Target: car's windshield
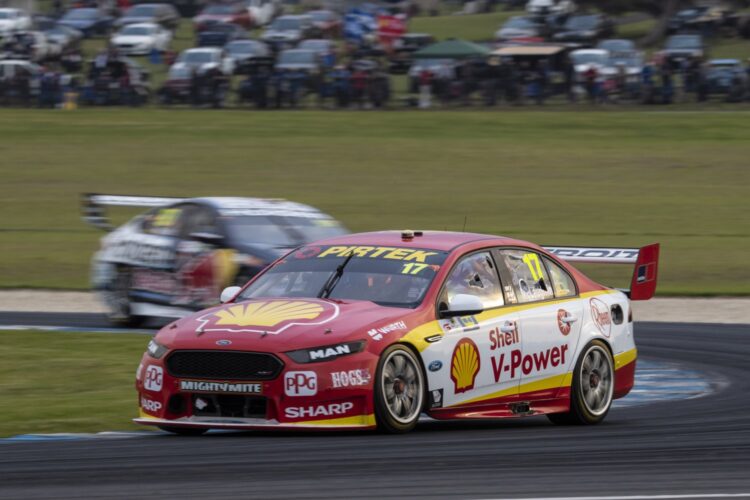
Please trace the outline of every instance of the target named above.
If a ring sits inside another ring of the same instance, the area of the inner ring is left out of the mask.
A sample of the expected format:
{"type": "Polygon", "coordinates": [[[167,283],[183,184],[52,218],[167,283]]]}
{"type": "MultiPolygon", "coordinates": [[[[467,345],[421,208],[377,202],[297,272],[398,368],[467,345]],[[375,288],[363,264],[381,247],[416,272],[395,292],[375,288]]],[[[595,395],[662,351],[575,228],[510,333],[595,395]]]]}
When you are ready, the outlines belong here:
{"type": "Polygon", "coordinates": [[[513,17],[502,27],[506,28],[527,29],[536,29],[536,24],[528,19],[523,17],[513,17]]]}
{"type": "Polygon", "coordinates": [[[698,37],[689,35],[682,35],[680,36],[674,36],[670,38],[667,42],[666,47],[669,49],[685,49],[700,48],[700,42],[698,37]]]}
{"type": "Polygon", "coordinates": [[[280,54],[278,63],[282,64],[311,64],[315,62],[315,52],[308,50],[291,50],[289,51],[285,51],[280,54]]]}
{"type": "Polygon", "coordinates": [[[326,40],[304,40],[299,46],[300,49],[311,50],[320,52],[327,51],[330,43],[326,40]]]}
{"type": "Polygon", "coordinates": [[[156,11],[156,7],[147,5],[142,5],[138,6],[135,6],[126,12],[126,17],[150,17],[155,15],[156,11]]]}
{"type": "Polygon", "coordinates": [[[575,65],[588,64],[607,64],[607,54],[603,52],[593,52],[575,53],[575,52],[570,55],[575,65]]]}
{"type": "Polygon", "coordinates": [[[234,216],[227,219],[229,230],[235,240],[241,244],[256,244],[260,241],[272,246],[283,247],[291,247],[317,240],[347,234],[336,220],[298,217],[262,216],[234,216]]]}
{"type": "Polygon", "coordinates": [[[384,306],[405,307],[416,307],[421,303],[431,283],[445,260],[447,253],[434,250],[407,248],[367,246],[322,246],[308,245],[296,251],[265,272],[241,294],[240,299],[286,297],[319,297],[321,291],[340,265],[353,253],[353,257],[347,263],[338,280],[329,285],[329,299],[370,301],[384,306]]]}
{"type": "Polygon", "coordinates": [[[204,9],[203,14],[214,15],[231,15],[235,10],[233,6],[229,5],[214,4],[208,6],[204,9]]]}
{"type": "Polygon", "coordinates": [[[199,64],[213,62],[215,58],[213,52],[203,51],[186,51],[181,54],[178,59],[178,62],[181,62],[191,64],[199,64]]]}
{"type": "Polygon", "coordinates": [[[65,19],[74,20],[83,20],[92,19],[96,18],[97,14],[96,9],[75,9],[68,12],[64,17],[65,19]]]}
{"type": "Polygon", "coordinates": [[[241,42],[232,42],[225,47],[227,51],[233,54],[253,54],[260,51],[260,47],[255,43],[251,41],[245,41],[241,42]]]}
{"type": "Polygon", "coordinates": [[[314,11],[308,13],[313,20],[317,22],[325,22],[333,19],[332,13],[325,11],[314,11]]]}
{"type": "Polygon", "coordinates": [[[0,11],[0,19],[14,19],[15,17],[14,13],[6,11],[0,11]]]}
{"type": "Polygon", "coordinates": [[[564,25],[566,29],[573,30],[586,30],[595,29],[597,24],[598,18],[595,16],[575,16],[568,19],[564,25]]]}
{"type": "Polygon", "coordinates": [[[129,26],[122,29],[120,33],[121,35],[138,36],[152,35],[152,29],[148,27],[140,26],[129,26]]]}
{"type": "Polygon", "coordinates": [[[299,19],[291,18],[278,18],[270,25],[270,29],[279,31],[288,30],[298,30],[301,24],[299,19]]]}

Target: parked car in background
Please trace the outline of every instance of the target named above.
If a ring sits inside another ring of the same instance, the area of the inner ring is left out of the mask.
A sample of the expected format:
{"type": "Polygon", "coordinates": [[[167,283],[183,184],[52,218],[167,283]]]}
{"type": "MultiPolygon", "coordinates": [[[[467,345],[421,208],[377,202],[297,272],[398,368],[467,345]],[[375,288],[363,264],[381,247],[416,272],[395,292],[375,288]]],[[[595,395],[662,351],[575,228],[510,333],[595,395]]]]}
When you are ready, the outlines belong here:
{"type": "Polygon", "coordinates": [[[11,79],[22,73],[32,76],[36,76],[41,74],[41,67],[37,64],[28,60],[8,59],[0,59],[0,80],[11,79]]]}
{"type": "Polygon", "coordinates": [[[552,36],[555,42],[574,42],[592,45],[599,39],[610,37],[615,33],[615,26],[613,21],[607,16],[600,14],[588,14],[584,15],[575,15],[568,18],[564,23],[559,31],[552,36]]]}
{"type": "Polygon", "coordinates": [[[274,18],[282,12],[283,8],[281,0],[245,0],[245,5],[249,12],[254,22],[255,26],[264,26],[271,22],[274,18]]]}
{"type": "Polygon", "coordinates": [[[218,22],[205,24],[202,30],[198,32],[196,43],[197,47],[222,47],[228,43],[234,41],[248,38],[247,32],[241,27],[235,24],[218,22]]]}
{"type": "Polygon", "coordinates": [[[60,24],[56,24],[44,32],[45,35],[48,41],[58,46],[61,53],[78,47],[83,35],[80,31],[65,25],[60,24]]]}
{"type": "Polygon", "coordinates": [[[293,49],[280,51],[275,66],[275,70],[301,70],[308,74],[316,74],[320,72],[321,63],[319,54],[315,50],[293,49]]]}
{"type": "Polygon", "coordinates": [[[50,43],[44,33],[39,31],[18,31],[5,38],[10,38],[15,41],[15,46],[23,48],[23,53],[12,54],[12,58],[23,58],[35,62],[41,62],[50,57],[54,57],[60,54],[60,47],[54,43],[50,43]]]}
{"type": "Polygon", "coordinates": [[[334,41],[327,39],[308,39],[302,41],[296,48],[300,49],[309,50],[315,51],[319,56],[323,56],[331,52],[336,52],[336,44],[334,41]]]}
{"type": "Polygon", "coordinates": [[[593,68],[599,75],[604,74],[606,69],[611,67],[609,51],[601,49],[579,49],[571,52],[570,57],[575,73],[575,80],[580,83],[584,81],[584,75],[588,70],[593,68]]]}
{"type": "Polygon", "coordinates": [[[224,49],[215,47],[201,47],[188,49],[182,52],[170,69],[177,71],[181,68],[186,68],[191,71],[204,72],[217,67],[224,75],[231,75],[234,69],[233,62],[224,49]]]}
{"type": "Polygon", "coordinates": [[[216,23],[235,24],[247,29],[253,28],[254,23],[247,8],[241,3],[213,3],[208,5],[202,10],[200,14],[193,19],[194,27],[196,31],[201,31],[216,23]]]}
{"type": "Polygon", "coordinates": [[[738,101],[747,96],[748,90],[748,75],[745,68],[740,60],[734,59],[715,59],[708,62],[706,78],[709,86],[709,93],[714,94],[734,94],[738,101]]]}
{"type": "Polygon", "coordinates": [[[706,46],[701,35],[689,34],[671,35],[665,43],[665,46],[662,52],[663,57],[667,60],[673,63],[679,63],[687,59],[703,59],[706,55],[706,46]]]}
{"type": "Polygon", "coordinates": [[[267,58],[271,56],[271,52],[269,48],[265,43],[255,40],[245,39],[247,40],[236,40],[228,43],[224,47],[229,57],[233,62],[235,74],[247,74],[249,66],[254,59],[263,58],[267,58]]]}
{"type": "Polygon", "coordinates": [[[145,3],[132,6],[126,11],[124,15],[115,21],[115,26],[119,27],[131,24],[151,23],[160,25],[167,29],[174,30],[178,27],[180,20],[180,15],[173,5],[162,3],[145,3]]]}
{"type": "Polygon", "coordinates": [[[505,41],[518,39],[541,38],[545,36],[546,32],[545,24],[541,22],[536,21],[535,18],[523,16],[514,16],[507,20],[495,34],[495,39],[499,41],[505,41]]]}
{"type": "Polygon", "coordinates": [[[59,24],[65,25],[78,30],[83,33],[84,39],[98,35],[108,35],[113,25],[114,19],[111,15],[103,14],[98,8],[75,8],[66,12],[59,22],[59,24]]]}
{"type": "Polygon", "coordinates": [[[636,49],[635,45],[631,40],[621,39],[609,39],[599,42],[596,48],[608,51],[609,55],[609,62],[608,66],[605,70],[605,74],[611,74],[615,75],[622,71],[625,73],[628,84],[635,84],[639,83],[644,64],[644,57],[642,53],[636,49]]]}
{"type": "Polygon", "coordinates": [[[193,71],[190,66],[174,64],[168,71],[167,77],[162,86],[158,91],[158,99],[161,104],[169,105],[177,103],[189,103],[191,99],[191,94],[193,71]]]}
{"type": "Polygon", "coordinates": [[[670,34],[685,33],[699,33],[705,36],[710,36],[718,33],[718,30],[723,27],[735,25],[737,21],[737,14],[728,7],[720,4],[713,5],[698,5],[678,11],[673,17],[669,19],[667,26],[667,32],[670,34]]]}
{"type": "Polygon", "coordinates": [[[313,37],[314,29],[312,17],[304,15],[285,15],[277,18],[271,23],[261,36],[262,41],[266,42],[276,51],[296,46],[301,40],[313,37]]]}
{"type": "Polygon", "coordinates": [[[341,16],[335,12],[330,10],[314,10],[306,13],[308,15],[312,18],[312,22],[315,29],[315,36],[333,38],[337,38],[341,36],[343,25],[341,16]]]}
{"type": "Polygon", "coordinates": [[[529,15],[536,17],[559,16],[572,15],[576,10],[576,6],[574,2],[570,0],[529,0],[525,7],[529,15]]]}
{"type": "Polygon", "coordinates": [[[300,245],[324,238],[348,233],[338,221],[310,206],[278,199],[215,197],[185,199],[91,194],[83,197],[84,221],[111,232],[101,239],[101,248],[92,258],[92,283],[108,307],[111,321],[123,324],[135,324],[150,316],[168,316],[179,317],[216,302],[220,291],[227,285],[244,283],[277,258],[300,245]],[[114,230],[105,216],[105,206],[148,206],[148,211],[114,230]]]}
{"type": "Polygon", "coordinates": [[[0,8],[0,37],[9,33],[22,30],[29,30],[32,26],[32,21],[30,16],[25,12],[20,9],[14,8],[0,8]]]}
{"type": "Polygon", "coordinates": [[[111,45],[116,46],[122,54],[129,55],[146,55],[154,50],[163,51],[167,50],[172,39],[172,32],[158,24],[152,23],[140,23],[138,24],[129,24],[120,29],[111,39],[111,45]]]}

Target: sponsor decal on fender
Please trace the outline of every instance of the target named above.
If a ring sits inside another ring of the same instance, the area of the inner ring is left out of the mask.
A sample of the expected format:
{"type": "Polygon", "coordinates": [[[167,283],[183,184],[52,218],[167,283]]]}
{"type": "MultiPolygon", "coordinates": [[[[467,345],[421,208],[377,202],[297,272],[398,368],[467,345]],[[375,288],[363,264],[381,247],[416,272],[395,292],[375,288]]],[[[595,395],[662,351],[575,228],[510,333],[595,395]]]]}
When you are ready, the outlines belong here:
{"type": "Polygon", "coordinates": [[[430,408],[439,408],[443,406],[443,389],[438,389],[430,391],[430,402],[429,404],[430,408]]]}
{"type": "Polygon", "coordinates": [[[504,347],[519,343],[520,341],[517,327],[515,323],[516,322],[506,321],[504,326],[513,328],[513,331],[503,332],[498,328],[494,328],[489,331],[490,350],[495,350],[504,347]]]}
{"type": "Polygon", "coordinates": [[[335,372],[331,373],[332,387],[337,388],[357,386],[363,386],[369,384],[371,377],[370,373],[368,369],[356,369],[354,370],[335,372]]]}
{"type": "Polygon", "coordinates": [[[545,370],[549,367],[553,368],[561,365],[565,365],[565,355],[568,348],[568,344],[563,344],[559,346],[523,356],[521,349],[513,349],[510,353],[510,359],[506,358],[506,353],[502,353],[498,356],[491,359],[492,362],[493,374],[495,382],[499,382],[503,380],[513,379],[521,373],[526,376],[534,372],[540,372],[545,370]],[[503,377],[502,373],[507,373],[508,377],[503,377]]]}
{"type": "Polygon", "coordinates": [[[298,407],[289,407],[284,410],[285,417],[289,419],[296,419],[322,417],[329,417],[344,416],[354,408],[354,403],[350,402],[345,402],[341,403],[333,403],[325,405],[317,405],[298,407]]]}
{"type": "Polygon", "coordinates": [[[159,366],[153,365],[149,365],[146,372],[144,383],[144,389],[154,392],[159,392],[162,390],[163,382],[163,369],[159,366]]]}
{"type": "Polygon", "coordinates": [[[141,396],[141,406],[144,410],[152,412],[156,412],[160,411],[163,406],[161,402],[151,400],[141,396]]]}
{"type": "Polygon", "coordinates": [[[480,368],[480,356],[479,351],[475,343],[471,340],[467,338],[462,338],[457,344],[453,352],[451,363],[451,379],[454,383],[454,392],[458,394],[468,391],[474,388],[475,380],[480,368]]]}
{"type": "Polygon", "coordinates": [[[596,298],[590,298],[590,308],[593,322],[599,330],[605,337],[610,338],[612,321],[609,309],[606,303],[596,298]]]}
{"type": "Polygon", "coordinates": [[[199,334],[205,332],[226,332],[243,333],[247,332],[276,335],[295,325],[323,325],[338,316],[339,310],[337,305],[329,302],[311,299],[301,300],[288,300],[278,299],[274,300],[255,301],[240,303],[205,315],[197,319],[200,324],[196,330],[199,334]]]}
{"type": "Polygon", "coordinates": [[[571,330],[571,324],[562,320],[569,315],[567,311],[563,309],[559,309],[557,313],[557,324],[560,331],[563,336],[567,336],[571,330]]]}
{"type": "Polygon", "coordinates": [[[434,361],[433,361],[429,364],[428,369],[432,372],[434,372],[438,371],[442,368],[443,364],[440,360],[436,360],[434,361]]]}
{"type": "Polygon", "coordinates": [[[212,382],[196,380],[180,380],[180,390],[187,392],[218,393],[243,394],[262,394],[262,383],[243,383],[221,382],[212,382]]]}
{"type": "Polygon", "coordinates": [[[407,328],[404,321],[398,321],[385,326],[373,329],[368,330],[368,335],[376,341],[382,340],[383,336],[394,331],[400,330],[404,330],[407,328]]]}
{"type": "Polygon", "coordinates": [[[449,333],[455,330],[460,330],[464,332],[468,332],[476,330],[479,328],[478,320],[473,316],[454,317],[449,319],[441,320],[439,323],[442,329],[445,333],[449,333]]]}
{"type": "Polygon", "coordinates": [[[301,396],[312,396],[317,394],[317,374],[312,371],[290,371],[285,374],[284,379],[284,386],[285,394],[292,397],[301,396]]]}

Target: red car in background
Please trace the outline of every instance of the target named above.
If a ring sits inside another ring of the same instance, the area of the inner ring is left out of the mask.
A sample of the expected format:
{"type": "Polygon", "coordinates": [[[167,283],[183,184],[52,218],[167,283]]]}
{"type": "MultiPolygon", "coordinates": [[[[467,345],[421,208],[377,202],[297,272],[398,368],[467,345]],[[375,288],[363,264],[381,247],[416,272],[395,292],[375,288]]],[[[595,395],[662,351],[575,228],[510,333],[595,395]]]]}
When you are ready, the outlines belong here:
{"type": "Polygon", "coordinates": [[[193,20],[195,31],[202,31],[210,25],[217,23],[226,23],[239,25],[246,29],[250,29],[254,27],[255,23],[246,6],[241,3],[210,3],[193,20]]]}
{"type": "Polygon", "coordinates": [[[152,339],[136,373],[140,417],[134,421],[180,434],[199,434],[209,429],[284,428],[378,428],[392,433],[412,430],[423,412],[436,419],[519,417],[546,414],[553,423],[596,424],[604,419],[613,400],[625,396],[634,385],[636,353],[630,300],[647,300],[656,288],[658,243],[638,249],[616,248],[542,247],[515,239],[470,233],[391,231],[347,235],[306,244],[278,259],[244,286],[224,289],[221,304],[168,324],[152,339]],[[630,290],[624,292],[595,283],[565,261],[635,264],[630,290]]]}

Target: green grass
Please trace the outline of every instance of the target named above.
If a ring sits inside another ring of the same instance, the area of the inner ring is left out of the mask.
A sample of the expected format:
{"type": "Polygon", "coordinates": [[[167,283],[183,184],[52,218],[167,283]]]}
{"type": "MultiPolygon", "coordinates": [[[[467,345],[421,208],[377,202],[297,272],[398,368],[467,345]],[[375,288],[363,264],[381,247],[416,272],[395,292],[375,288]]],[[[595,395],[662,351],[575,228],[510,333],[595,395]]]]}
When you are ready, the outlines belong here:
{"type": "Polygon", "coordinates": [[[396,228],[461,230],[466,216],[468,230],[513,236],[545,244],[639,245],[656,241],[663,243],[660,294],[750,294],[750,233],[748,112],[663,112],[661,108],[622,112],[587,111],[581,106],[570,112],[524,110],[432,112],[266,112],[173,110],[87,109],[74,112],[3,110],[0,114],[1,197],[3,219],[0,223],[0,287],[87,288],[89,260],[102,234],[79,220],[78,195],[85,191],[179,196],[224,195],[282,197],[315,205],[337,217],[354,231],[396,228]]]}
{"type": "Polygon", "coordinates": [[[486,14],[462,15],[449,14],[440,16],[422,16],[411,19],[409,25],[409,31],[419,33],[430,33],[439,40],[450,38],[456,38],[474,41],[485,41],[494,39],[494,34],[507,19],[514,15],[523,15],[521,11],[500,11],[486,14]]]}
{"type": "Polygon", "coordinates": [[[0,421],[0,435],[5,437],[24,433],[89,432],[143,428],[132,423],[131,419],[137,416],[137,400],[134,385],[135,372],[148,340],[147,336],[136,334],[67,333],[22,331],[16,332],[2,331],[0,335],[0,389],[0,405],[3,409],[3,417],[0,421]]]}

